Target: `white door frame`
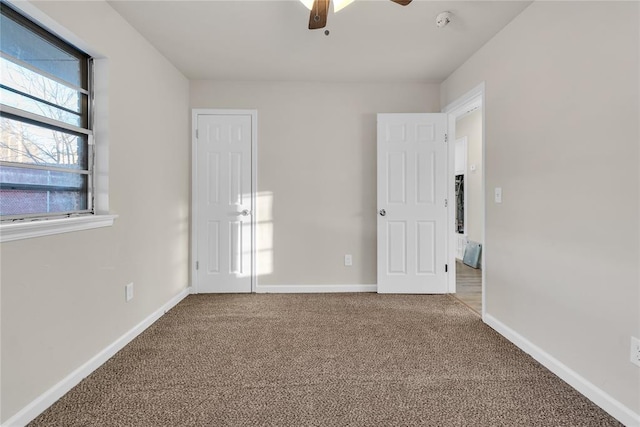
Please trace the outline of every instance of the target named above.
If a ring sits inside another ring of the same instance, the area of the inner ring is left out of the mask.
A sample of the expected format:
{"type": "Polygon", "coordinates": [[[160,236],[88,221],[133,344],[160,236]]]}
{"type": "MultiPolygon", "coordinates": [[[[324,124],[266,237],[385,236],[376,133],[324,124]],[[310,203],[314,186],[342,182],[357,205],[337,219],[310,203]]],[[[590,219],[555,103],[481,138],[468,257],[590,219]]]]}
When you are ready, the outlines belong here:
{"type": "MultiPolygon", "coordinates": [[[[456,100],[452,102],[442,109],[442,112],[448,114],[448,140],[453,142],[449,144],[449,170],[453,173],[449,173],[449,200],[455,201],[455,181],[453,175],[455,169],[454,156],[455,158],[456,123],[457,119],[467,114],[469,110],[480,105],[483,109],[482,120],[482,182],[483,208],[481,214],[484,240],[483,242],[481,262],[482,266],[482,318],[484,319],[486,310],[485,297],[486,293],[485,291],[486,275],[485,263],[487,254],[486,241],[486,204],[487,206],[485,181],[486,177],[486,170],[485,165],[486,153],[485,134],[486,130],[485,121],[485,83],[483,82],[456,100]]],[[[450,293],[456,293],[456,267],[455,244],[456,234],[453,226],[455,223],[455,209],[449,209],[449,224],[451,224],[449,232],[449,279],[448,287],[450,293]]]]}
{"type": "Polygon", "coordinates": [[[198,293],[198,287],[196,262],[198,229],[197,226],[198,201],[197,138],[196,132],[198,121],[198,115],[250,115],[252,124],[251,145],[251,210],[253,213],[250,226],[252,235],[251,244],[251,292],[255,294],[257,285],[257,264],[256,241],[256,221],[257,215],[256,211],[257,207],[256,201],[257,185],[257,110],[212,109],[192,109],[192,158],[191,162],[192,176],[192,181],[191,232],[190,275],[191,289],[191,293],[198,293]]]}

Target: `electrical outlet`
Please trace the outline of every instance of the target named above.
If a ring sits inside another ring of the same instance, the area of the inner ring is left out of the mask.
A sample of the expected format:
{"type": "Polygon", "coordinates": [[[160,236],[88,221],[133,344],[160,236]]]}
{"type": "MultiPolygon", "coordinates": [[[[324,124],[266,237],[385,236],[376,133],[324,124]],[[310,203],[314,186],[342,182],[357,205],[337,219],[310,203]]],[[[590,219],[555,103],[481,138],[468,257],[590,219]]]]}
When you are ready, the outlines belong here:
{"type": "Polygon", "coordinates": [[[638,366],[640,366],[640,339],[636,338],[632,336],[631,339],[631,344],[630,359],[632,363],[638,366]]]}
{"type": "Polygon", "coordinates": [[[133,282],[128,284],[125,287],[125,297],[127,302],[134,298],[134,286],[133,282]]]}
{"type": "Polygon", "coordinates": [[[344,265],[347,266],[352,266],[352,255],[350,254],[346,254],[344,258],[344,265]]]}

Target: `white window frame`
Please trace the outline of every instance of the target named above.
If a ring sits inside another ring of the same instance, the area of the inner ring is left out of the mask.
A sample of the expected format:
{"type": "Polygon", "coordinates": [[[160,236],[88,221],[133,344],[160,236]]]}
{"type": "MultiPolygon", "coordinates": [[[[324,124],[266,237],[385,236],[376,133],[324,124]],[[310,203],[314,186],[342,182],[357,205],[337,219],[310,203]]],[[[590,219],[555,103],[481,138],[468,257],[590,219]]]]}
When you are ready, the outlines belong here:
{"type": "Polygon", "coordinates": [[[93,90],[95,95],[93,105],[93,115],[98,119],[94,121],[93,131],[94,137],[94,155],[95,153],[93,196],[94,200],[94,214],[90,214],[65,218],[49,218],[45,217],[13,222],[0,222],[0,243],[44,236],[112,226],[118,216],[109,212],[109,197],[108,190],[109,174],[108,159],[109,149],[108,128],[108,106],[107,102],[108,88],[108,77],[109,60],[81,39],[47,15],[30,2],[17,0],[6,0],[10,6],[50,32],[87,53],[94,58],[94,68],[93,73],[94,81],[93,90]]]}

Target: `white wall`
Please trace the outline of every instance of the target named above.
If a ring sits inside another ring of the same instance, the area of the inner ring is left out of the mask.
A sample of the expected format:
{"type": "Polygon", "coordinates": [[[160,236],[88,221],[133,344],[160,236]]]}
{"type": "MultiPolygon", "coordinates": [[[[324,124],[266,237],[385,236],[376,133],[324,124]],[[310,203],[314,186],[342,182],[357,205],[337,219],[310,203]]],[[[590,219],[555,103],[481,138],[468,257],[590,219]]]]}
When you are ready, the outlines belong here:
{"type": "Polygon", "coordinates": [[[467,136],[467,160],[465,182],[466,206],[465,204],[466,220],[465,229],[468,239],[475,242],[484,243],[483,228],[483,211],[482,178],[483,174],[482,155],[482,110],[479,109],[457,120],[456,125],[456,140],[467,136]],[[472,165],[475,166],[475,170],[471,170],[472,165]]]}
{"type": "Polygon", "coordinates": [[[630,336],[640,336],[639,223],[639,6],[638,2],[535,2],[447,79],[441,86],[441,102],[446,105],[484,81],[487,87],[485,108],[487,209],[485,242],[486,246],[486,313],[550,355],[636,414],[640,413],[640,369],[629,362],[630,336]],[[503,204],[492,202],[493,187],[503,187],[503,204]]]}
{"type": "Polygon", "coordinates": [[[189,193],[190,163],[188,81],[119,16],[106,2],[39,2],[36,7],[108,61],[108,91],[100,95],[108,97],[108,122],[100,134],[109,141],[109,178],[111,211],[119,215],[113,227],[10,242],[2,244],[1,300],[2,348],[1,360],[2,422],[6,420],[160,307],[188,285],[189,193]],[[135,283],[135,299],[125,304],[124,284],[135,283]]]}
{"type": "Polygon", "coordinates": [[[258,221],[269,226],[258,225],[258,237],[261,253],[259,261],[259,285],[376,284],[376,112],[437,112],[439,108],[439,86],[434,84],[366,84],[225,82],[191,81],[191,108],[258,109],[258,197],[266,200],[258,206],[258,221]],[[353,267],[345,267],[343,256],[348,253],[353,255],[353,267]]]}

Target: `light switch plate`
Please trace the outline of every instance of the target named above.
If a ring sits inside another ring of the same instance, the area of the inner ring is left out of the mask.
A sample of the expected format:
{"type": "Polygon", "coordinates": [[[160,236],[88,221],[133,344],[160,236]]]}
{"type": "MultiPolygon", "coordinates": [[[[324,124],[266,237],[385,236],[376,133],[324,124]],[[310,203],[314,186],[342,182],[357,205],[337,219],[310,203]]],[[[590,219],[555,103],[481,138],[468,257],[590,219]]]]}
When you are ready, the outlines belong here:
{"type": "Polygon", "coordinates": [[[630,359],[632,363],[640,367],[640,339],[637,338],[632,336],[631,339],[631,348],[630,359]]]}
{"type": "Polygon", "coordinates": [[[134,298],[134,289],[133,287],[135,285],[132,283],[130,283],[125,286],[125,298],[127,302],[134,298]]]}
{"type": "Polygon", "coordinates": [[[344,265],[347,266],[352,266],[352,255],[350,254],[346,254],[344,258],[344,265]]]}
{"type": "Polygon", "coordinates": [[[494,199],[495,203],[502,203],[502,188],[500,187],[496,187],[494,191],[494,199]]]}

